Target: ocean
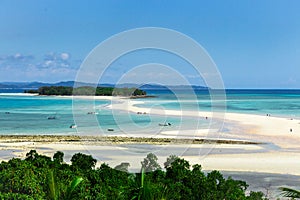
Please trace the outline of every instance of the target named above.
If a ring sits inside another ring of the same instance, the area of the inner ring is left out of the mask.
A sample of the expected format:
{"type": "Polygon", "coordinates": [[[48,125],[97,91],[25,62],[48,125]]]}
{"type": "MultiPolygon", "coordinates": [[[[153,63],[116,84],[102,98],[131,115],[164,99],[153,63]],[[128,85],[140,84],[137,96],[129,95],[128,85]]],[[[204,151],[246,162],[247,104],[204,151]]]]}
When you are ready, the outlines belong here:
{"type": "MultiPolygon", "coordinates": [[[[226,91],[226,97],[224,105],[227,107],[220,110],[226,110],[229,112],[263,115],[269,114],[273,116],[284,117],[291,117],[300,118],[300,90],[279,90],[271,89],[267,90],[243,89],[230,89],[226,91]]],[[[145,100],[145,104],[140,104],[136,106],[143,107],[147,107],[155,105],[155,104],[160,105],[167,109],[172,109],[177,110],[182,108],[190,110],[194,110],[197,106],[200,111],[203,110],[210,111],[212,105],[210,95],[208,91],[204,90],[197,90],[195,93],[198,99],[195,99],[193,94],[187,94],[183,92],[185,91],[180,91],[175,94],[169,91],[146,91],[151,95],[156,95],[159,97],[155,99],[145,100]]]]}
{"type": "MultiPolygon", "coordinates": [[[[40,96],[30,96],[20,95],[21,90],[0,90],[0,135],[10,134],[17,135],[55,134],[64,135],[84,134],[91,135],[137,135],[140,133],[146,133],[153,136],[160,131],[182,129],[209,128],[209,123],[206,119],[201,120],[190,117],[173,117],[161,115],[156,115],[129,113],[122,111],[113,111],[108,108],[110,101],[106,100],[80,100],[75,104],[80,107],[74,111],[72,99],[40,96]],[[168,122],[172,126],[159,126],[159,124],[168,122]],[[77,128],[69,128],[73,124],[77,124],[77,128]],[[93,105],[94,110],[86,110],[92,106],[93,105]],[[96,113],[88,115],[91,111],[96,113]],[[80,120],[80,126],[76,122],[80,120]]],[[[226,90],[225,108],[217,108],[214,110],[218,110],[232,112],[264,115],[269,114],[273,116],[292,118],[300,118],[300,90],[226,90]]],[[[148,90],[147,94],[157,96],[153,98],[136,99],[133,101],[142,101],[142,104],[137,104],[138,107],[155,108],[173,110],[188,110],[211,111],[212,107],[211,98],[209,92],[205,90],[196,90],[194,94],[190,94],[185,91],[148,90]]]]}

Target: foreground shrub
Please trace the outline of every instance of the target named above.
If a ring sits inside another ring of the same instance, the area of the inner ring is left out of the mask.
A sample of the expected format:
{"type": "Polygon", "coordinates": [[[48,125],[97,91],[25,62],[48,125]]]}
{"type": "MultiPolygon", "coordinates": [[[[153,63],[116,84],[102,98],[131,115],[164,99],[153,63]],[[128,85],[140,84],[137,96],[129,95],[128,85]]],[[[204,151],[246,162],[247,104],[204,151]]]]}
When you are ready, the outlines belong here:
{"type": "Polygon", "coordinates": [[[132,199],[141,199],[145,200],[150,199],[171,199],[175,200],[184,199],[194,200],[198,199],[209,200],[229,199],[234,200],[256,200],[265,199],[263,193],[259,192],[252,192],[247,196],[245,193],[248,186],[246,182],[239,180],[235,180],[231,178],[225,179],[221,173],[217,171],[213,171],[207,174],[202,173],[201,165],[190,166],[189,162],[185,160],[173,155],[168,158],[165,164],[164,171],[157,162],[157,157],[153,154],[149,154],[141,163],[141,173],[128,173],[128,168],[130,164],[125,162],[113,168],[104,163],[98,168],[95,168],[97,160],[91,156],[80,153],[76,153],[71,159],[72,165],[64,164],[63,159],[64,154],[60,152],[55,153],[53,158],[38,154],[34,149],[26,154],[25,160],[13,158],[7,162],[0,163],[0,199],[50,199],[54,200],[63,199],[132,199]]]}

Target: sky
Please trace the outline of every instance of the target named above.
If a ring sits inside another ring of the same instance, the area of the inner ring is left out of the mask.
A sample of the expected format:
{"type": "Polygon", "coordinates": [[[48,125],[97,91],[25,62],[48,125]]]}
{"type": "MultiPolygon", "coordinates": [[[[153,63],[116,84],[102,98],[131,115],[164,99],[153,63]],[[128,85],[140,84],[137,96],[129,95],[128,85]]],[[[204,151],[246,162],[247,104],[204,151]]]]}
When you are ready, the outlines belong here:
{"type": "MultiPolygon", "coordinates": [[[[160,27],[174,30],[189,36],[201,45],[207,52],[215,63],[220,73],[226,88],[281,88],[286,89],[300,88],[300,11],[300,0],[247,0],[205,1],[197,0],[193,1],[161,0],[144,1],[140,0],[133,1],[127,0],[88,1],[54,0],[0,0],[0,82],[13,82],[30,81],[53,82],[74,80],[83,61],[97,45],[114,35],[130,29],[146,27],[160,27]]],[[[157,51],[143,51],[134,55],[125,55],[114,63],[115,66],[122,66],[123,70],[108,70],[102,81],[107,82],[115,82],[131,67],[144,64],[149,68],[148,63],[159,63],[176,68],[186,77],[191,84],[202,84],[203,80],[190,67],[187,63],[171,55],[157,51]]],[[[149,69],[144,71],[143,76],[154,76],[149,69]]],[[[172,77],[165,74],[164,79],[173,82],[172,77]]]]}

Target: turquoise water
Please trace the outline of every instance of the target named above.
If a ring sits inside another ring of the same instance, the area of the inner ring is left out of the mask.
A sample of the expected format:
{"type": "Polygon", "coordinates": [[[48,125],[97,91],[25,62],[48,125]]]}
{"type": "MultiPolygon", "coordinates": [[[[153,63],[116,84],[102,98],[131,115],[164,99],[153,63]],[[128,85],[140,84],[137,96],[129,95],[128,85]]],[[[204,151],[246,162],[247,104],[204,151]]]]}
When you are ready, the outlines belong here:
{"type": "MultiPolygon", "coordinates": [[[[225,104],[226,108],[218,108],[218,105],[216,105],[215,110],[227,110],[227,112],[245,113],[262,115],[269,114],[274,116],[285,117],[300,117],[300,90],[227,90],[225,104]]],[[[153,95],[158,95],[158,98],[153,99],[149,99],[143,100],[146,104],[139,104],[138,107],[150,107],[154,106],[159,105],[167,109],[180,110],[178,109],[194,110],[196,109],[206,111],[211,111],[212,104],[209,92],[201,90],[196,92],[196,97],[190,94],[185,94],[181,91],[172,93],[168,91],[163,92],[161,95],[160,92],[154,91],[149,91],[147,92],[153,95]]]]}
{"type": "Polygon", "coordinates": [[[148,133],[150,135],[154,135],[163,130],[171,130],[182,129],[187,127],[192,129],[199,127],[206,128],[208,123],[204,121],[199,124],[197,119],[188,118],[182,119],[179,117],[173,117],[154,115],[130,113],[123,111],[113,111],[107,107],[111,102],[107,100],[76,100],[76,109],[73,109],[73,103],[72,99],[49,97],[16,95],[8,94],[10,95],[0,94],[0,134],[14,134],[18,135],[25,134],[70,134],[99,135],[138,134],[148,133]],[[163,127],[157,125],[160,123],[166,123],[164,122],[172,123],[171,127],[163,127]],[[74,129],[70,128],[71,124],[76,124],[78,128],[74,129]],[[95,114],[88,114],[88,112],[95,112],[95,114]],[[50,117],[55,117],[55,119],[47,119],[50,117]],[[113,129],[113,131],[108,131],[108,129],[113,129]]]}
{"type": "MultiPolygon", "coordinates": [[[[193,118],[186,118],[151,115],[146,114],[138,115],[135,113],[128,113],[124,111],[114,111],[114,113],[106,107],[111,103],[107,100],[80,100],[76,102],[80,109],[73,112],[72,108],[72,99],[34,96],[8,95],[1,94],[0,97],[0,134],[86,134],[102,134],[106,135],[117,134],[132,134],[146,133],[153,135],[163,130],[189,129],[202,128],[209,128],[209,123],[205,120],[200,120],[193,118]],[[169,127],[161,127],[157,124],[167,122],[173,125],[169,127]],[[74,123],[78,125],[78,129],[71,129],[70,125],[74,123]],[[97,115],[87,115],[91,111],[95,112],[97,115]],[[55,116],[56,119],[48,120],[50,116],[55,116]],[[89,110],[92,104],[93,110],[89,110]],[[107,131],[112,128],[114,131],[107,131]]],[[[226,108],[228,112],[248,113],[264,115],[267,113],[276,116],[300,118],[300,90],[228,90],[226,97],[226,108]]],[[[179,109],[190,110],[202,110],[207,111],[211,110],[211,99],[208,91],[196,91],[196,96],[180,91],[175,94],[169,91],[146,91],[150,94],[156,95],[156,98],[136,100],[146,102],[143,104],[138,104],[139,107],[146,107],[179,110],[179,109]]],[[[216,108],[216,110],[222,110],[222,108],[216,108]]]]}

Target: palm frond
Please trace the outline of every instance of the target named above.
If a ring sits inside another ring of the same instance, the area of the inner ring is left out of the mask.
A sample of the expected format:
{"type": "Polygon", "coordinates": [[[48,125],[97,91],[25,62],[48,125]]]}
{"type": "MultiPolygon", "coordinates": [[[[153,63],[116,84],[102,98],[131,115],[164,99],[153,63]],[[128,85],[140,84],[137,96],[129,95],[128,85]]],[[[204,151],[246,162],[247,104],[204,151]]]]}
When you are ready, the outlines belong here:
{"type": "Polygon", "coordinates": [[[280,194],[284,197],[297,198],[299,198],[300,200],[300,191],[294,189],[283,187],[278,188],[283,192],[280,194]]]}
{"type": "Polygon", "coordinates": [[[81,177],[76,177],[71,183],[67,189],[66,197],[68,197],[65,199],[71,199],[73,192],[78,185],[83,181],[83,178],[81,177]]]}
{"type": "Polygon", "coordinates": [[[53,170],[49,171],[48,175],[47,179],[48,177],[48,198],[52,200],[56,200],[59,199],[59,192],[57,188],[56,182],[54,176],[53,170]]]}

